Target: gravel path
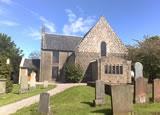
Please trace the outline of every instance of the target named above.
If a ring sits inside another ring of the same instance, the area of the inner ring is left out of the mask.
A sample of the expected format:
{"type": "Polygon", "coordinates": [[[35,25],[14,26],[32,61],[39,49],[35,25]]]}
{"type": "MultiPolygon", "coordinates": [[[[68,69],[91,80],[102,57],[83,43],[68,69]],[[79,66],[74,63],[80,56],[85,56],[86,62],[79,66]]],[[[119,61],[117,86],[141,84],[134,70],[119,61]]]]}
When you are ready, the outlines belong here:
{"type": "MultiPolygon", "coordinates": [[[[32,104],[36,103],[40,100],[39,99],[40,94],[34,96],[18,101],[13,103],[0,107],[0,115],[8,115],[12,113],[14,113],[18,110],[28,106],[32,104]]],[[[56,88],[53,89],[48,91],[49,94],[50,92],[50,96],[51,96],[60,92],[64,91],[66,89],[70,88],[74,86],[83,85],[87,85],[84,83],[73,83],[75,84],[71,83],[63,84],[59,83],[61,84],[56,84],[56,88]]]]}

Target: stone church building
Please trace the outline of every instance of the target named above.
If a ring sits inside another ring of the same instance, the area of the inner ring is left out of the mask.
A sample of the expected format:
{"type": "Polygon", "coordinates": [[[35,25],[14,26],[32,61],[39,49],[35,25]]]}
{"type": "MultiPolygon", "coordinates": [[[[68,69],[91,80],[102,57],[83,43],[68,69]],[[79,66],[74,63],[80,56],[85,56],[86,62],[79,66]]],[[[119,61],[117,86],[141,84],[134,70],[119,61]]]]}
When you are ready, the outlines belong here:
{"type": "Polygon", "coordinates": [[[42,28],[42,35],[41,50],[40,71],[40,75],[39,80],[42,81],[46,80],[51,81],[56,81],[65,82],[65,75],[64,71],[66,63],[74,63],[79,64],[82,66],[85,73],[82,82],[99,80],[103,80],[107,83],[130,83],[131,81],[131,61],[127,60],[127,57],[128,51],[126,47],[121,41],[104,17],[102,16],[99,20],[84,36],[84,37],[65,35],[61,35],[48,33],[45,32],[45,28],[42,28]]]}

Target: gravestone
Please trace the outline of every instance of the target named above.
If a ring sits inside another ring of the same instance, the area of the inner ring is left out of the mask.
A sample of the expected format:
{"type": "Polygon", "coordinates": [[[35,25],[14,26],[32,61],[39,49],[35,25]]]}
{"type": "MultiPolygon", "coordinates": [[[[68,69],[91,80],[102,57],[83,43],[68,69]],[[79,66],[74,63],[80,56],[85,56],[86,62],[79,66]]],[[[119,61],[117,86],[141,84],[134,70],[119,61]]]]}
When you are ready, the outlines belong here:
{"type": "Polygon", "coordinates": [[[147,97],[148,93],[147,85],[148,87],[147,82],[145,79],[146,78],[140,77],[136,79],[135,82],[135,103],[144,104],[142,103],[147,103],[148,101],[148,95],[147,97]]]}
{"type": "Polygon", "coordinates": [[[140,62],[136,62],[135,65],[135,79],[137,79],[139,77],[143,77],[143,66],[140,62]]]}
{"type": "Polygon", "coordinates": [[[39,105],[38,110],[39,113],[48,114],[50,113],[50,105],[49,107],[50,103],[50,94],[46,93],[41,93],[40,96],[40,101],[39,105]]]}
{"type": "Polygon", "coordinates": [[[132,87],[129,85],[111,85],[111,99],[112,111],[113,115],[132,115],[133,109],[133,102],[132,87]]]}
{"type": "Polygon", "coordinates": [[[104,105],[106,105],[105,92],[105,90],[104,81],[100,80],[96,80],[95,94],[95,100],[93,102],[95,106],[104,105]]]}
{"type": "Polygon", "coordinates": [[[28,82],[27,69],[21,69],[21,73],[22,73],[20,77],[20,88],[19,92],[21,93],[25,93],[28,92],[28,82]]]}
{"type": "Polygon", "coordinates": [[[153,90],[152,93],[152,98],[154,102],[160,102],[160,79],[156,79],[153,81],[152,90],[153,90]]]}
{"type": "Polygon", "coordinates": [[[43,84],[43,88],[48,88],[48,81],[44,81],[43,84]]]}
{"type": "Polygon", "coordinates": [[[6,93],[6,79],[0,79],[0,95],[2,95],[6,93]]]}
{"type": "Polygon", "coordinates": [[[36,87],[36,74],[37,73],[33,72],[31,74],[30,87],[30,89],[35,89],[36,87]]]}

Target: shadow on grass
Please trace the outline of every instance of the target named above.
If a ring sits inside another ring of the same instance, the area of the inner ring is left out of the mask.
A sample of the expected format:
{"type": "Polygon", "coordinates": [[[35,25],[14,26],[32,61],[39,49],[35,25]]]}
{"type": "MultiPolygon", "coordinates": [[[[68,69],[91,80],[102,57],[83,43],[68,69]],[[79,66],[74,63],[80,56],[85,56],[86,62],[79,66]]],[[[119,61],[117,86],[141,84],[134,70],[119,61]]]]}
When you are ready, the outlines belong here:
{"type": "Polygon", "coordinates": [[[112,110],[110,109],[103,109],[94,111],[90,112],[92,113],[104,113],[106,115],[112,115],[112,110]]]}
{"type": "Polygon", "coordinates": [[[94,104],[91,102],[81,102],[81,103],[89,105],[90,107],[94,107],[94,104]]]}

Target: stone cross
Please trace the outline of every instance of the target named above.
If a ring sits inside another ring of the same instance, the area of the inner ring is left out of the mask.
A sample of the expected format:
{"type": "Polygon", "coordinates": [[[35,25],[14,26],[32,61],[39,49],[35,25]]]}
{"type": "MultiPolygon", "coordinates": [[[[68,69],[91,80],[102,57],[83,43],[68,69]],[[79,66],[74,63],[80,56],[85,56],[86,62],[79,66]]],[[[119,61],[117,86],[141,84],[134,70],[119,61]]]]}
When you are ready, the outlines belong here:
{"type": "Polygon", "coordinates": [[[111,99],[112,109],[113,115],[131,115],[133,111],[133,102],[132,87],[129,85],[111,85],[111,99]]]}
{"type": "Polygon", "coordinates": [[[43,88],[48,88],[48,81],[45,80],[43,83],[43,88]]]}
{"type": "Polygon", "coordinates": [[[137,79],[139,77],[143,77],[143,66],[140,62],[136,62],[135,65],[135,79],[137,79]]]}
{"type": "Polygon", "coordinates": [[[18,92],[23,93],[29,92],[28,91],[28,82],[27,69],[21,69],[20,83],[20,91],[18,92]]]}
{"type": "Polygon", "coordinates": [[[147,103],[148,101],[148,95],[147,97],[148,93],[147,86],[148,86],[147,81],[144,79],[146,78],[140,77],[136,79],[135,82],[135,103],[144,104],[142,103],[147,103]]]}
{"type": "Polygon", "coordinates": [[[95,94],[95,98],[94,102],[95,106],[104,105],[106,104],[105,94],[105,90],[104,81],[100,80],[96,80],[95,94]]]}
{"type": "Polygon", "coordinates": [[[50,112],[50,94],[48,93],[41,93],[40,96],[40,101],[38,109],[39,114],[40,113],[49,114],[50,112]]]}
{"type": "Polygon", "coordinates": [[[152,90],[152,98],[154,102],[160,102],[160,79],[156,79],[153,81],[152,90]]]}
{"type": "Polygon", "coordinates": [[[32,71],[31,76],[30,85],[30,89],[35,89],[36,87],[36,73],[32,71]]]}
{"type": "Polygon", "coordinates": [[[6,79],[0,79],[0,95],[2,95],[6,93],[6,79]]]}

